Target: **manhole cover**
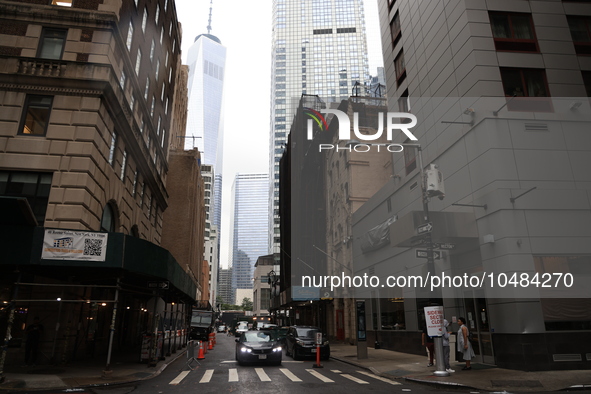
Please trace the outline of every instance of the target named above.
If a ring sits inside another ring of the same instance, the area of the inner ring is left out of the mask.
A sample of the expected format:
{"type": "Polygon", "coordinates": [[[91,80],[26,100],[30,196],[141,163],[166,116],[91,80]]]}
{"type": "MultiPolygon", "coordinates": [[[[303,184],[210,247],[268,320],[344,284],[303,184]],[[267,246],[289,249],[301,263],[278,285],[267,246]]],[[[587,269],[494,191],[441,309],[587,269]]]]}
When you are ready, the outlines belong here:
{"type": "Polygon", "coordinates": [[[492,386],[495,387],[529,387],[527,388],[544,387],[539,381],[535,380],[491,380],[492,386]]]}

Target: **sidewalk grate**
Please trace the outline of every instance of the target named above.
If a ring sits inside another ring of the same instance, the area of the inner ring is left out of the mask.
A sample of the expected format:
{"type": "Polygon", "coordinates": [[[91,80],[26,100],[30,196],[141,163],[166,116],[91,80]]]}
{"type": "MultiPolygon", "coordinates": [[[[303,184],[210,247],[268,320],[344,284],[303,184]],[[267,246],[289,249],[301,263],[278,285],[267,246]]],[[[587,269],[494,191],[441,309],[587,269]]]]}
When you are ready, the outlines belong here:
{"type": "Polygon", "coordinates": [[[530,388],[543,387],[540,381],[536,380],[491,380],[492,387],[526,387],[530,388]]]}

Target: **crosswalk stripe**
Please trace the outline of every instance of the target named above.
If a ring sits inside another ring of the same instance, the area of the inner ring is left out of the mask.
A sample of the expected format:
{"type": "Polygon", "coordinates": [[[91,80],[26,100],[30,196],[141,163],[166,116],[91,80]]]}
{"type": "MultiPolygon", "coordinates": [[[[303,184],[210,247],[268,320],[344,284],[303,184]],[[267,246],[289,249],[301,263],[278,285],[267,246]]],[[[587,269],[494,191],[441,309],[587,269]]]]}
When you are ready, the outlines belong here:
{"type": "Polygon", "coordinates": [[[174,379],[168,384],[172,385],[177,385],[188,375],[190,371],[183,371],[174,379]]]}
{"type": "Polygon", "coordinates": [[[339,370],[332,370],[330,371],[338,374],[343,373],[339,370]]]}
{"type": "Polygon", "coordinates": [[[280,371],[293,382],[302,382],[302,380],[300,379],[287,369],[283,368],[281,368],[280,371]]]}
{"type": "Polygon", "coordinates": [[[310,373],[313,376],[326,383],[334,382],[334,381],[326,377],[314,370],[310,369],[306,369],[306,371],[310,373]]]}
{"type": "Polygon", "coordinates": [[[344,377],[353,381],[360,384],[370,384],[366,381],[364,381],[353,376],[348,374],[341,374],[340,376],[344,377]]]}
{"type": "Polygon", "coordinates": [[[364,371],[356,371],[356,372],[373,378],[381,381],[384,382],[388,383],[392,385],[401,385],[401,383],[385,378],[381,377],[371,373],[364,371]]]}
{"type": "Polygon", "coordinates": [[[259,377],[261,381],[271,381],[271,380],[267,374],[266,374],[262,368],[255,368],[255,371],[259,377]]]}
{"type": "Polygon", "coordinates": [[[237,369],[235,368],[231,368],[233,369],[229,369],[229,377],[228,381],[231,382],[237,382],[239,381],[237,369]]]}
{"type": "Polygon", "coordinates": [[[206,370],[206,371],[199,383],[209,383],[212,377],[214,370],[212,369],[208,369],[210,370],[206,370]]]}

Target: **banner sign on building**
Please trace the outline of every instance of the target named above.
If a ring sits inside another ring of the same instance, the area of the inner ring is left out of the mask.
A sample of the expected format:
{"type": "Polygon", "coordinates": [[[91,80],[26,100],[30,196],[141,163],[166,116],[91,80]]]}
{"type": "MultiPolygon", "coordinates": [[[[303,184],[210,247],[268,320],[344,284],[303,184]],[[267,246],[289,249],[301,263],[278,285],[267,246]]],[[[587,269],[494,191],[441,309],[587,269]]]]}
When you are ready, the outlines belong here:
{"type": "Polygon", "coordinates": [[[105,261],[106,256],[108,233],[87,232],[67,230],[51,229],[45,230],[41,259],[66,260],[105,261]]]}
{"type": "Polygon", "coordinates": [[[432,337],[437,336],[442,336],[443,332],[443,322],[444,318],[443,306],[435,306],[431,307],[424,307],[427,330],[427,335],[432,337]]]}

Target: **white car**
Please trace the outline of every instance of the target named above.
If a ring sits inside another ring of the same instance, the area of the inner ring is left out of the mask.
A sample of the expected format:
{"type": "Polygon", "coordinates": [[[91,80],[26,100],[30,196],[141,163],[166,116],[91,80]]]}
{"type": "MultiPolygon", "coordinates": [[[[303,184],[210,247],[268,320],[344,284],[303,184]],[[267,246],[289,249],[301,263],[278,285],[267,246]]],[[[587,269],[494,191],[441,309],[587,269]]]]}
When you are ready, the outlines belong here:
{"type": "Polygon", "coordinates": [[[226,330],[226,326],[222,324],[223,325],[219,325],[217,328],[217,332],[219,333],[227,331],[226,330]]]}

